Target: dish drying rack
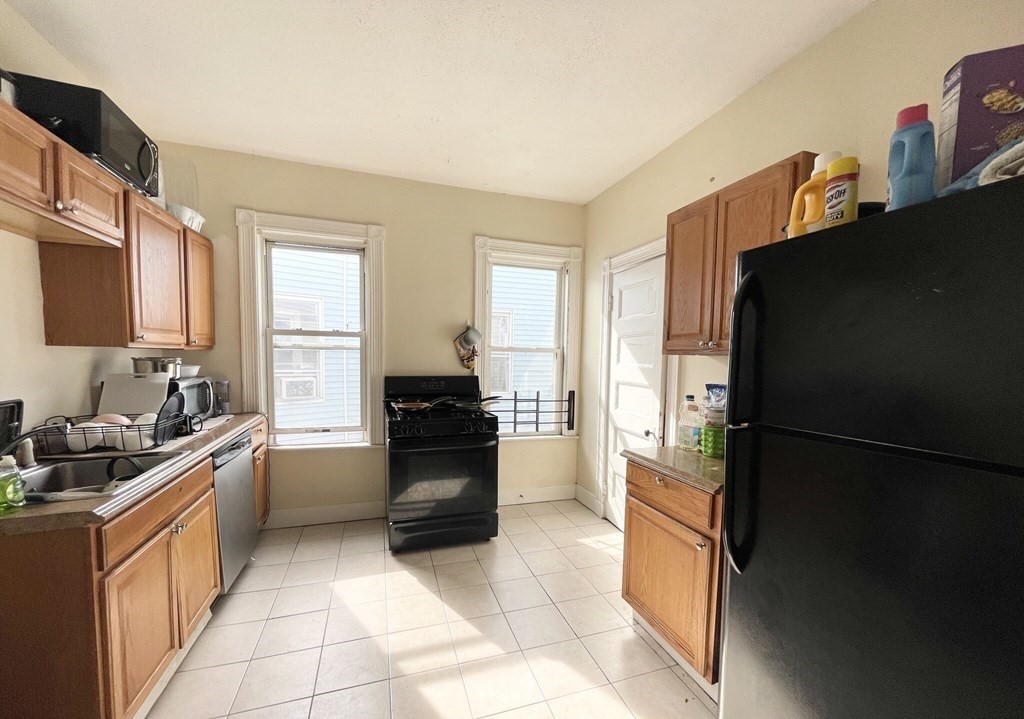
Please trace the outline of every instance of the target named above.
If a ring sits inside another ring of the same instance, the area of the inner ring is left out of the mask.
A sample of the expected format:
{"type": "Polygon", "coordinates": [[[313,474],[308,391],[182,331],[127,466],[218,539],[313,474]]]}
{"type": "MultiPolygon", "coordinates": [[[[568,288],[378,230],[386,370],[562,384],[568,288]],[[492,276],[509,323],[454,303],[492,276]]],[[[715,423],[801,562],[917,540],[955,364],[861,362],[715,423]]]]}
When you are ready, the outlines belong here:
{"type": "MultiPolygon", "coordinates": [[[[43,455],[76,454],[109,451],[138,451],[161,446],[174,437],[183,415],[176,413],[158,422],[127,425],[108,425],[84,427],[77,426],[93,419],[92,414],[70,417],[60,415],[48,418],[45,422],[32,430],[33,440],[39,453],[43,455]]],[[[134,421],[142,415],[126,413],[125,417],[134,421]]]]}

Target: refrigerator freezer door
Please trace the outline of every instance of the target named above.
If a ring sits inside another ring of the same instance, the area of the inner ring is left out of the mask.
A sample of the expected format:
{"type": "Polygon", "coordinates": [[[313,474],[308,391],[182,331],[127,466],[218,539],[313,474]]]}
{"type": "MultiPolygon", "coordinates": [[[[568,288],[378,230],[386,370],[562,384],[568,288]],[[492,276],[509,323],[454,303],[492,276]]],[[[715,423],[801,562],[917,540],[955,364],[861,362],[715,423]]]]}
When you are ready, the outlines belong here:
{"type": "Polygon", "coordinates": [[[1024,629],[1021,600],[1024,560],[1021,519],[1024,502],[1024,478],[924,458],[920,454],[879,451],[868,446],[751,427],[728,432],[734,455],[726,483],[727,502],[735,502],[735,515],[725,522],[731,544],[747,554],[740,573],[728,566],[720,700],[720,719],[933,719],[937,717],[1019,718],[1024,701],[1024,629]]]}
{"type": "Polygon", "coordinates": [[[1023,178],[1003,182],[740,254],[730,373],[730,424],[753,422],[968,457],[1006,467],[1024,468],[1024,238],[1021,217],[1024,200],[1023,178]]]}

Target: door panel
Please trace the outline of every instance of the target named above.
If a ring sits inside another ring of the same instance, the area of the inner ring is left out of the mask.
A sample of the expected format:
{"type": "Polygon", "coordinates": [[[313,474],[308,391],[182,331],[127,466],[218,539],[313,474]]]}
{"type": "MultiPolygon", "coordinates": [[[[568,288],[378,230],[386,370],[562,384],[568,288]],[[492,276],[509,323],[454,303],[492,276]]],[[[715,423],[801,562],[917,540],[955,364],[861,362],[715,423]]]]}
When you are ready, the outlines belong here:
{"type": "Polygon", "coordinates": [[[57,145],[57,166],[59,211],[68,219],[118,240],[125,240],[124,186],[120,182],[88,160],[66,146],[57,145]]]}
{"type": "Polygon", "coordinates": [[[711,574],[712,541],[630,496],[627,501],[627,513],[624,568],[623,597],[635,608],[657,623],[660,630],[670,638],[699,673],[705,674],[711,574]]]}
{"type": "Polygon", "coordinates": [[[718,195],[712,195],[668,215],[667,240],[667,273],[665,279],[665,290],[667,313],[664,320],[664,352],[668,354],[691,353],[704,348],[712,336],[712,317],[715,275],[715,248],[719,207],[718,195]]]}
{"type": "Polygon", "coordinates": [[[795,162],[784,161],[734,184],[719,193],[718,220],[718,236],[715,265],[715,278],[714,339],[717,351],[729,349],[732,301],[735,293],[736,258],[739,252],[766,245],[784,239],[782,228],[787,224],[794,190],[795,162]]]}
{"type": "Polygon", "coordinates": [[[175,579],[177,590],[180,637],[181,646],[185,644],[220,591],[220,559],[216,509],[213,490],[210,490],[174,522],[176,533],[173,540],[175,579]]]}
{"type": "Polygon", "coordinates": [[[611,311],[608,403],[608,459],[604,471],[607,482],[606,512],[610,520],[621,529],[624,525],[626,485],[626,461],[620,454],[622,450],[649,447],[656,443],[663,430],[662,410],[663,364],[660,336],[663,326],[665,257],[660,257],[613,274],[611,280],[611,311]],[[646,436],[645,431],[651,431],[655,436],[646,436]]]}
{"type": "Polygon", "coordinates": [[[52,212],[54,191],[53,172],[54,164],[53,143],[48,135],[34,122],[7,104],[0,103],[0,184],[3,188],[3,194],[15,197],[30,206],[52,212]]]}
{"type": "Polygon", "coordinates": [[[110,684],[110,701],[113,719],[132,716],[171,662],[177,650],[179,636],[171,566],[171,532],[163,529],[159,534],[116,568],[102,582],[110,684]]]}
{"type": "Polygon", "coordinates": [[[1024,665],[1024,634],[1020,630],[1020,569],[1024,564],[1020,517],[1024,501],[1023,479],[925,458],[881,451],[879,446],[782,431],[730,430],[735,461],[726,482],[727,501],[736,502],[736,520],[725,527],[746,563],[741,574],[728,570],[720,717],[724,719],[838,719],[930,717],[1018,717],[1024,696],[1019,668],[1024,665]],[[880,700],[878,687],[893,687],[880,700]]]}
{"type": "Polygon", "coordinates": [[[270,492],[268,458],[268,451],[266,445],[262,445],[253,452],[253,467],[255,491],[257,523],[261,526],[268,520],[270,509],[270,492]]]}
{"type": "Polygon", "coordinates": [[[185,227],[186,270],[188,318],[188,347],[196,349],[210,349],[215,345],[213,244],[210,240],[185,227]]]}
{"type": "Polygon", "coordinates": [[[131,346],[182,347],[186,341],[185,281],[183,228],[177,221],[162,213],[147,200],[129,193],[129,230],[128,253],[132,317],[131,346]]]}

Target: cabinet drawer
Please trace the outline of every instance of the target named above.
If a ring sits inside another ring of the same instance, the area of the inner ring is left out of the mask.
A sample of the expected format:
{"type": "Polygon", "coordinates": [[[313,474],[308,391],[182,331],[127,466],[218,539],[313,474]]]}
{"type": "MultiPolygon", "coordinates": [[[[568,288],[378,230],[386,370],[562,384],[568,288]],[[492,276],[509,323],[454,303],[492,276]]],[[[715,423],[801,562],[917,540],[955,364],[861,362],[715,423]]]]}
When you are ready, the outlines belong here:
{"type": "Polygon", "coordinates": [[[267,444],[268,426],[266,421],[264,420],[251,430],[252,438],[252,444],[254,452],[261,446],[267,444]]]}
{"type": "Polygon", "coordinates": [[[189,471],[135,507],[102,526],[99,531],[99,563],[102,570],[110,568],[127,556],[162,527],[166,525],[213,485],[213,470],[212,459],[207,461],[189,471]]]}
{"type": "Polygon", "coordinates": [[[662,475],[629,461],[627,465],[627,491],[674,518],[697,528],[710,529],[715,528],[714,509],[714,496],[666,476],[662,475]]]}

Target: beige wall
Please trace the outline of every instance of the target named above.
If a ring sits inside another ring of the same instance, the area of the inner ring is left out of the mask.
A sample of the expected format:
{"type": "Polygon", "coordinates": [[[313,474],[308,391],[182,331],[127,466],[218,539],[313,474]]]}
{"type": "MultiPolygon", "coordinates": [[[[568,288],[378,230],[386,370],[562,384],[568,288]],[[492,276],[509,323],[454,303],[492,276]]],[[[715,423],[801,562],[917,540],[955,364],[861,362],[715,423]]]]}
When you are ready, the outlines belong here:
{"type": "MultiPolygon", "coordinates": [[[[982,0],[970,3],[914,0],[879,0],[821,41],[788,62],[701,125],[594,199],[587,207],[583,357],[598,357],[601,314],[601,263],[605,259],[664,235],[666,214],[800,150],[822,151],[839,149],[862,158],[861,199],[884,201],[888,144],[899,108],[927,101],[936,120],[943,75],[964,54],[1021,43],[1021,3],[1017,0],[982,0]]],[[[594,405],[599,379],[598,362],[587,362],[582,367],[581,422],[578,481],[585,490],[597,491],[597,415],[594,405]]],[[[705,382],[726,380],[726,358],[686,358],[681,362],[680,391],[701,394],[705,382]]]]}
{"type": "MultiPolygon", "coordinates": [[[[36,242],[0,230],[0,279],[6,304],[0,315],[0,399],[20,398],[25,401],[26,425],[30,426],[54,414],[84,414],[92,411],[99,381],[107,373],[113,371],[130,371],[129,350],[53,347],[46,347],[43,340],[42,303],[36,242]]],[[[0,67],[9,70],[58,77],[73,82],[89,82],[87,78],[72,65],[5,3],[0,0],[0,67]]]]}
{"type": "MultiPolygon", "coordinates": [[[[458,374],[464,372],[450,343],[474,312],[474,234],[564,245],[582,245],[584,238],[582,206],[483,192],[162,142],[163,155],[195,164],[198,181],[199,211],[208,221],[202,230],[215,244],[217,345],[213,351],[196,353],[206,371],[238,381],[240,375],[239,292],[235,207],[246,207],[266,212],[385,225],[385,371],[390,374],[458,374]]],[[[384,450],[368,449],[272,450],[273,509],[379,501],[384,499],[384,450]]],[[[575,484],[576,440],[538,440],[527,453],[514,439],[502,443],[500,473],[500,491],[535,496],[538,489],[575,484]],[[549,460],[544,471],[537,471],[535,456],[549,460]]]]}

